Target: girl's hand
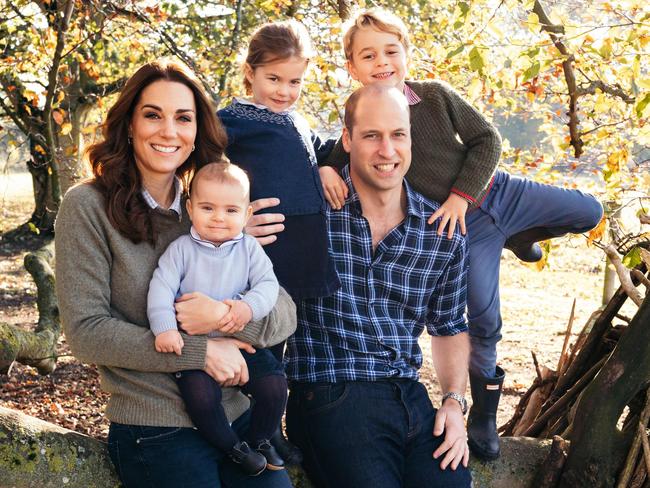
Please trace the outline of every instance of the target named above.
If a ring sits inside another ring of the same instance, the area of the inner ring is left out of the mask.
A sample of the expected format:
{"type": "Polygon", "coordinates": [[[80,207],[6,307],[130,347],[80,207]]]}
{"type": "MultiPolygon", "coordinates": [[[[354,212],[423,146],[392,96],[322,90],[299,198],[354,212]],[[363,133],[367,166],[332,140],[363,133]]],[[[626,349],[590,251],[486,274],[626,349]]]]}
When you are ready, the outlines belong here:
{"type": "Polygon", "coordinates": [[[237,333],[244,329],[245,325],[249,323],[252,319],[252,311],[250,306],[245,302],[241,300],[232,300],[228,299],[223,302],[230,307],[230,311],[217,323],[217,330],[225,334],[230,335],[237,333]]]}
{"type": "Polygon", "coordinates": [[[155,348],[157,352],[164,353],[169,353],[173,352],[180,356],[184,343],[181,334],[176,330],[168,330],[156,336],[155,341],[155,348]]]}
{"type": "Polygon", "coordinates": [[[334,210],[339,210],[344,206],[348,193],[348,188],[343,179],[339,175],[337,171],[333,168],[328,166],[319,167],[319,172],[323,187],[324,194],[327,201],[334,210]]]}
{"type": "Polygon", "coordinates": [[[215,300],[199,292],[194,292],[183,295],[177,299],[175,305],[177,322],[182,329],[189,335],[203,335],[215,330],[218,322],[229,312],[230,307],[223,302],[215,300]]]}
{"type": "Polygon", "coordinates": [[[251,345],[236,339],[230,338],[219,338],[207,340],[206,363],[203,370],[222,386],[232,386],[243,385],[248,382],[248,371],[246,363],[239,349],[242,349],[253,354],[255,350],[251,345]]]}
{"type": "Polygon", "coordinates": [[[428,223],[433,224],[437,218],[441,218],[437,228],[438,235],[442,235],[447,224],[449,224],[447,236],[451,240],[457,223],[460,224],[460,228],[462,235],[466,234],[465,216],[469,203],[462,197],[454,193],[450,193],[449,197],[435,213],[429,218],[428,223]]]}
{"type": "Polygon", "coordinates": [[[263,198],[251,202],[251,206],[254,214],[249,220],[245,228],[246,233],[256,238],[259,243],[263,246],[274,242],[277,238],[274,234],[284,231],[284,226],[282,223],[284,220],[284,215],[280,213],[269,213],[254,215],[259,210],[276,206],[280,204],[279,198],[263,198]]]}

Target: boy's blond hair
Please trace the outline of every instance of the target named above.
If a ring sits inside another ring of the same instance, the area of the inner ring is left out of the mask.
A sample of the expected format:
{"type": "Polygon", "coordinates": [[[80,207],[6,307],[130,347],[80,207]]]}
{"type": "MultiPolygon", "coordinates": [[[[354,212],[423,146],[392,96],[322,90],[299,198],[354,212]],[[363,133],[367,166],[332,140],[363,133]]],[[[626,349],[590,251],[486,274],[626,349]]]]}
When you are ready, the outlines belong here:
{"type": "Polygon", "coordinates": [[[242,189],[247,202],[249,200],[250,188],[250,184],[249,179],[245,171],[240,167],[224,159],[218,161],[209,163],[201,167],[194,175],[190,184],[190,199],[192,196],[192,192],[196,187],[198,181],[203,180],[215,181],[219,183],[232,184],[239,185],[242,189]]]}
{"type": "Polygon", "coordinates": [[[407,55],[410,53],[410,44],[408,30],[403,21],[397,16],[391,12],[380,8],[373,8],[362,11],[354,18],[349,21],[343,39],[343,45],[346,58],[348,61],[352,61],[352,51],[355,34],[360,30],[365,29],[371,29],[396,35],[403,46],[407,55]]]}

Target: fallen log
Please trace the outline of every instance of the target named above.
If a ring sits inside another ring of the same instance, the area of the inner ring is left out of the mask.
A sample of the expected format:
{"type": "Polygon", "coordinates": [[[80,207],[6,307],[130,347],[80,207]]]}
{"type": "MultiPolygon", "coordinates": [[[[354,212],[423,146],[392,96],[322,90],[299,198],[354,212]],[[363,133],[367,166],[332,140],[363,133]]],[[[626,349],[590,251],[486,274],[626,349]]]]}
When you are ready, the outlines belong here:
{"type": "MultiPolygon", "coordinates": [[[[0,478],[2,485],[17,488],[117,488],[119,483],[109,459],[104,442],[0,406],[0,478]]],[[[496,461],[485,463],[474,460],[469,461],[475,488],[532,488],[534,478],[550,451],[551,441],[526,438],[502,438],[501,443],[501,457],[496,461]]],[[[296,488],[312,488],[301,468],[291,468],[290,474],[296,488]]]]}

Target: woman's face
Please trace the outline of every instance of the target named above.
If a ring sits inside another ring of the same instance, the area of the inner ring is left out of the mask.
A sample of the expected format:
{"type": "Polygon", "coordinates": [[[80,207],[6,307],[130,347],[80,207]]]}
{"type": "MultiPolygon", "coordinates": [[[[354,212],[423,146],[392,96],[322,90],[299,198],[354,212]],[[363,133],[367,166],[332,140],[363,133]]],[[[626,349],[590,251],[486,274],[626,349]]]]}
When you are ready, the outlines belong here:
{"type": "Polygon", "coordinates": [[[197,134],[197,120],[196,107],[193,92],[185,84],[164,80],[159,80],[147,86],[141,93],[139,100],[134,110],[129,129],[133,147],[136,164],[144,181],[158,179],[163,176],[173,176],[175,172],[189,157],[197,134]]]}

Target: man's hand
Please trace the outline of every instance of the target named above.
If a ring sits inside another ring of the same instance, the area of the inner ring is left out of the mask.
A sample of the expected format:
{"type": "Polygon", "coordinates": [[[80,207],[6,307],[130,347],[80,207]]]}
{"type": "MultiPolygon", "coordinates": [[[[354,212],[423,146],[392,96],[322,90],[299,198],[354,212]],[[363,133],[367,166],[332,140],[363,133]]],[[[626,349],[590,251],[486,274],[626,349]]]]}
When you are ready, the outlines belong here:
{"type": "Polygon", "coordinates": [[[283,214],[279,213],[267,213],[256,215],[255,212],[267,208],[273,207],[280,204],[279,198],[263,198],[251,202],[251,206],[254,214],[249,220],[245,228],[245,233],[255,237],[262,246],[269,244],[277,240],[276,234],[284,230],[284,226],[282,223],[285,219],[283,214]]]}
{"type": "Polygon", "coordinates": [[[245,325],[249,323],[252,319],[252,311],[249,305],[242,300],[232,300],[228,299],[223,302],[230,307],[229,312],[223,316],[221,320],[217,324],[217,330],[227,335],[231,335],[244,329],[245,325]]]}
{"type": "Polygon", "coordinates": [[[156,336],[155,341],[155,348],[157,352],[164,353],[169,353],[173,352],[180,356],[184,343],[181,334],[176,330],[168,330],[156,336]]]}
{"type": "Polygon", "coordinates": [[[339,175],[337,171],[333,168],[328,166],[319,167],[319,172],[323,187],[324,194],[327,201],[334,210],[339,210],[344,206],[348,193],[348,188],[343,179],[339,175]]]}
{"type": "Polygon", "coordinates": [[[457,222],[460,226],[461,234],[466,235],[465,215],[469,204],[463,197],[451,192],[449,196],[442,206],[428,219],[428,224],[433,224],[437,218],[441,219],[438,225],[437,230],[438,235],[442,235],[447,224],[449,224],[448,228],[447,237],[451,239],[453,235],[457,222]]]}
{"type": "Polygon", "coordinates": [[[443,454],[445,455],[441,462],[441,469],[445,469],[449,464],[454,471],[462,461],[463,466],[467,467],[469,456],[469,450],[467,442],[467,435],[464,422],[464,417],[459,403],[452,398],[448,398],[437,412],[435,420],[433,435],[440,436],[444,431],[445,435],[443,442],[433,454],[433,457],[437,459],[443,454]]]}
{"type": "Polygon", "coordinates": [[[207,340],[206,362],[204,370],[209,375],[218,383],[222,386],[240,386],[246,384],[249,378],[246,363],[239,349],[242,349],[253,354],[255,350],[251,345],[236,339],[230,338],[219,338],[207,340]]]}
{"type": "Polygon", "coordinates": [[[199,292],[186,293],[176,300],[175,306],[177,322],[182,329],[190,335],[203,335],[216,330],[216,325],[230,309],[228,305],[220,301],[215,300],[199,292]]]}

